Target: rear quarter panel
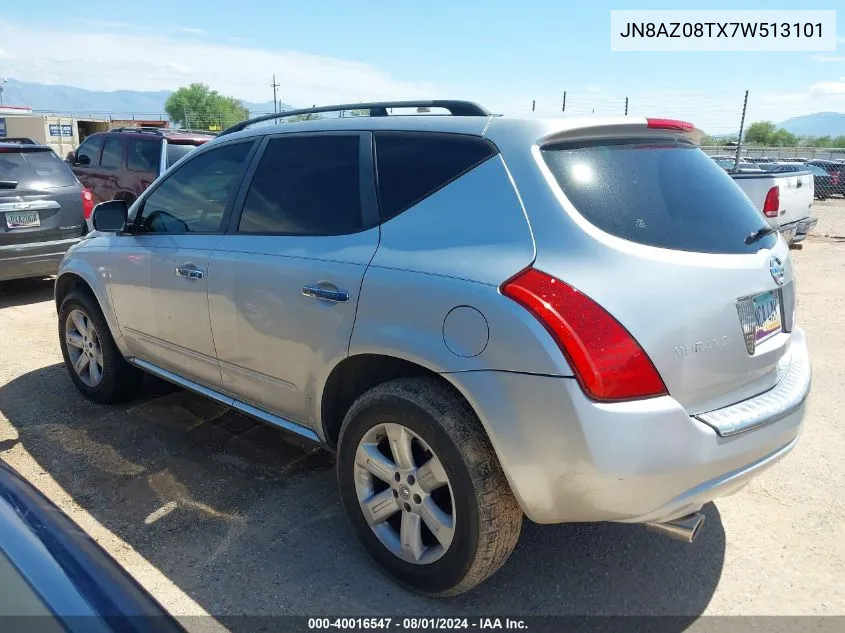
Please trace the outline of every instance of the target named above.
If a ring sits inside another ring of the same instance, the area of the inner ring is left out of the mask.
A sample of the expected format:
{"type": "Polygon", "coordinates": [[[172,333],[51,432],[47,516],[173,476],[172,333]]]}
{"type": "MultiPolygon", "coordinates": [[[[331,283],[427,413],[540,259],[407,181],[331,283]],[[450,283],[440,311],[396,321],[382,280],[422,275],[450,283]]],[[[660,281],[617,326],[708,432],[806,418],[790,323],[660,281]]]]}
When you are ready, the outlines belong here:
{"type": "Polygon", "coordinates": [[[497,155],[381,226],[381,243],[364,277],[349,354],[378,353],[413,361],[434,371],[447,372],[494,369],[563,375],[572,373],[550,336],[528,312],[499,293],[500,284],[532,263],[535,256],[534,239],[518,195],[501,156],[497,155]],[[454,351],[463,341],[456,340],[450,349],[445,340],[453,334],[443,325],[451,311],[465,306],[479,313],[472,326],[458,334],[477,343],[471,352],[454,351]]]}

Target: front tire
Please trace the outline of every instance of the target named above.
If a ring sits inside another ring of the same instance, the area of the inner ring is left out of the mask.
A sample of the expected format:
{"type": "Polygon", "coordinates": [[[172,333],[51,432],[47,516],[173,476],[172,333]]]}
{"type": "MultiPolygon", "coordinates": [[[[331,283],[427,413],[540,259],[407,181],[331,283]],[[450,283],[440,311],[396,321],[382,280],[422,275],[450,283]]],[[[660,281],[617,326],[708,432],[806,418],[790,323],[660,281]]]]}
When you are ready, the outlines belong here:
{"type": "Polygon", "coordinates": [[[96,302],[87,293],[71,292],[64,299],[59,310],[59,338],[64,362],[72,380],[81,393],[91,400],[101,403],[112,403],[124,400],[137,392],[143,373],[128,363],[118,350],[104,317],[96,302]]]}
{"type": "Polygon", "coordinates": [[[523,516],[481,425],[464,400],[450,388],[434,378],[402,378],[378,386],[363,394],[346,414],[340,434],[337,464],[340,496],[353,527],[366,550],[387,573],[402,584],[427,595],[453,596],[473,588],[500,568],[516,546],[523,516]]]}

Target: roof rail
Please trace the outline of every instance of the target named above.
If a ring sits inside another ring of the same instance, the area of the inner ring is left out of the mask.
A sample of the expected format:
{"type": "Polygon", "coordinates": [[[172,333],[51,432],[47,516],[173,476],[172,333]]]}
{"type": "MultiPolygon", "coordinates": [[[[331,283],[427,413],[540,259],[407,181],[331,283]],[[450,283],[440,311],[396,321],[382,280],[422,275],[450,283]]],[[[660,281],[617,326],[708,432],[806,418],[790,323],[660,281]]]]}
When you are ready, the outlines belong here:
{"type": "Polygon", "coordinates": [[[238,123],[219,133],[220,136],[240,131],[255,123],[294,116],[328,112],[339,112],[364,109],[369,110],[369,116],[388,116],[388,108],[442,108],[448,110],[451,116],[490,116],[490,112],[474,102],[455,100],[421,100],[414,101],[375,102],[333,105],[291,110],[258,116],[238,123]]]}
{"type": "Polygon", "coordinates": [[[218,133],[207,130],[199,130],[184,128],[164,128],[144,126],[138,127],[120,127],[109,130],[109,132],[123,132],[146,133],[156,134],[162,136],[169,134],[201,134],[210,136],[214,136],[218,133]]]}
{"type": "Polygon", "coordinates": [[[110,129],[109,132],[126,132],[147,133],[151,133],[160,135],[164,135],[165,131],[160,128],[144,127],[119,127],[110,129]]]}

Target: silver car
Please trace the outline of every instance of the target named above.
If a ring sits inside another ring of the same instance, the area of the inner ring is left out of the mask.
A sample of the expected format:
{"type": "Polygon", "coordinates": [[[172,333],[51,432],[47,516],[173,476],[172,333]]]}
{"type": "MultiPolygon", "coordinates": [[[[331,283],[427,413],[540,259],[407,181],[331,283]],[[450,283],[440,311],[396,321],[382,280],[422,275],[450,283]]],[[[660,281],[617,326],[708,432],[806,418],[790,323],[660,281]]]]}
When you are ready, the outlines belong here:
{"type": "Polygon", "coordinates": [[[795,322],[795,276],[787,245],[731,179],[696,146],[703,133],[683,121],[643,118],[519,120],[490,116],[482,107],[464,102],[403,102],[317,108],[284,115],[324,115],[322,119],[279,123],[264,117],[237,125],[170,167],[128,210],[122,201],[104,202],[93,212],[96,231],[67,253],[55,285],[60,341],[70,376],[83,394],[100,403],[133,396],[145,371],[336,450],[340,495],[353,527],[367,550],[392,577],[426,595],[454,595],[481,583],[505,562],[517,542],[524,514],[537,523],[610,521],[641,524],[691,542],[702,525],[702,505],[736,491],[789,452],[797,443],[812,378],[805,337],[795,322]],[[370,117],[326,116],[350,108],[369,110],[370,117]],[[396,115],[404,106],[433,115],[396,115]]]}

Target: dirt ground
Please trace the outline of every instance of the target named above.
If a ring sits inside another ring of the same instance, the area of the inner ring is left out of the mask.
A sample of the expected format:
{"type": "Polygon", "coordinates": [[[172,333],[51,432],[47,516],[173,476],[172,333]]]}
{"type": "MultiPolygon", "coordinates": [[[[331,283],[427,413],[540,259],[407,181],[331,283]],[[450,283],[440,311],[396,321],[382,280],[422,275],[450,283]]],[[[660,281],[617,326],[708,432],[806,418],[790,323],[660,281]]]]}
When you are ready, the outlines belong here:
{"type": "Polygon", "coordinates": [[[845,431],[838,403],[845,390],[845,244],[811,238],[793,255],[798,271],[798,319],[808,336],[815,377],[803,438],[793,453],[742,491],[707,507],[704,532],[692,546],[665,538],[637,526],[613,524],[538,526],[525,521],[521,543],[505,567],[479,589],[444,602],[411,595],[381,575],[359,546],[340,509],[331,456],[195,396],[150,379],[137,400],[117,408],[97,405],[81,399],[61,365],[51,281],[0,283],[0,456],[36,485],[97,540],[171,611],[178,614],[439,615],[673,614],[694,617],[704,614],[845,614],[845,431]]]}

